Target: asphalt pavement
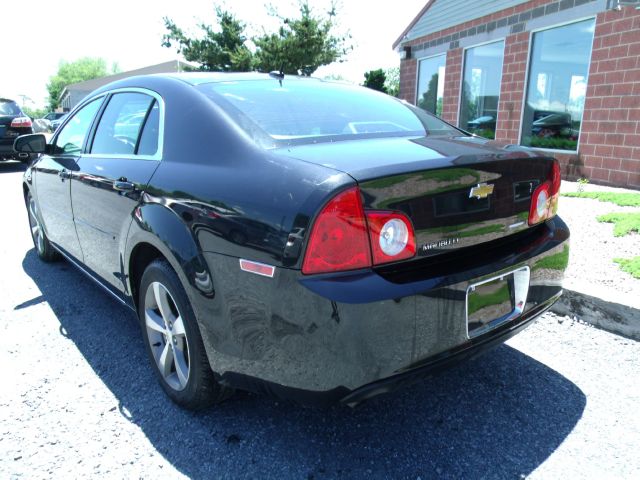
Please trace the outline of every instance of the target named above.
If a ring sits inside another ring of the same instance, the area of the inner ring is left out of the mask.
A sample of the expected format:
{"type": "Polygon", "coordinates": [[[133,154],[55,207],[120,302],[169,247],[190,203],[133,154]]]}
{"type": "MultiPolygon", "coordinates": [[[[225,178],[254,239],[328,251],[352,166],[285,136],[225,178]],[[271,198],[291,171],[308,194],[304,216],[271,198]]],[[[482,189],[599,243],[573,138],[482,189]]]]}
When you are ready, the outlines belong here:
{"type": "Polygon", "coordinates": [[[640,478],[640,416],[640,343],[549,313],[517,337],[477,359],[388,396],[377,398],[354,410],[340,405],[324,410],[305,408],[250,394],[239,394],[223,404],[201,413],[184,412],[169,401],[154,378],[143,349],[139,327],[133,314],[109,297],[66,261],[46,265],[37,259],[29,234],[20,185],[22,166],[12,163],[0,164],[0,364],[3,380],[0,389],[0,478],[74,478],[85,477],[150,478],[287,478],[310,479],[339,478],[640,478]]]}

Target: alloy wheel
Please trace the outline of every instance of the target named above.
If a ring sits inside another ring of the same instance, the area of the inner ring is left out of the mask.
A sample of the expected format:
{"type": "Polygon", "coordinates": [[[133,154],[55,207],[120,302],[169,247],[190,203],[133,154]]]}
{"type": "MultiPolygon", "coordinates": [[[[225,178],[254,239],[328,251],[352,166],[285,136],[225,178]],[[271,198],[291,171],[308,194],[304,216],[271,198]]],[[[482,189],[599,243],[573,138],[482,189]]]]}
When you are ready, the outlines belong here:
{"type": "Polygon", "coordinates": [[[37,249],[40,254],[43,254],[45,248],[44,241],[44,233],[40,222],[37,213],[37,209],[36,204],[34,198],[30,195],[28,208],[29,212],[29,219],[31,234],[37,249]]]}
{"type": "Polygon", "coordinates": [[[183,320],[173,298],[166,287],[161,282],[151,282],[145,294],[144,315],[148,341],[159,371],[166,383],[176,391],[182,391],[186,386],[189,378],[190,368],[190,359],[186,333],[183,320]]]}

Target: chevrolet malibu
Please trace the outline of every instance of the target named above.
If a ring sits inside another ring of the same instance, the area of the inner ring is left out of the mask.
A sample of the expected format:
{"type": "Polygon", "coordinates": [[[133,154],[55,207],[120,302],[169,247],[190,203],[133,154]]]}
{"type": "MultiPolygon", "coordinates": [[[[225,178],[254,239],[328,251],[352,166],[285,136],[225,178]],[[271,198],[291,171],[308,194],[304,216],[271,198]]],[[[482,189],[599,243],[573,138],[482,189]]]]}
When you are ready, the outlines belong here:
{"type": "Polygon", "coordinates": [[[189,74],[126,78],[94,92],[71,112],[49,142],[38,133],[17,138],[14,147],[19,153],[40,154],[24,174],[23,190],[35,248],[42,261],[65,257],[122,303],[137,312],[149,360],[166,394],[183,407],[199,409],[226,398],[237,388],[315,404],[339,401],[351,406],[474,356],[520,332],[559,298],[568,256],[569,229],[556,214],[560,182],[559,163],[543,153],[472,136],[415,107],[369,89],[311,79],[269,74],[189,74]]]}

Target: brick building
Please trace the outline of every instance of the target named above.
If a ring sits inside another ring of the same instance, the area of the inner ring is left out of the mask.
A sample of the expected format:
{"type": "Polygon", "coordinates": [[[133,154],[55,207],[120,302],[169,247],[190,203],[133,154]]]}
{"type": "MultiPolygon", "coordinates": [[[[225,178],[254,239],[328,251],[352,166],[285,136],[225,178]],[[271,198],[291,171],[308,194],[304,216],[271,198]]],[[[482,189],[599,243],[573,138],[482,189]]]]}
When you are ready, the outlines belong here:
{"type": "Polygon", "coordinates": [[[561,161],[565,178],[574,179],[584,177],[595,183],[640,188],[640,1],[597,0],[479,0],[472,2],[457,0],[430,0],[395,42],[393,47],[401,53],[400,97],[439,115],[450,123],[477,134],[503,142],[524,145],[549,151],[561,161]]]}

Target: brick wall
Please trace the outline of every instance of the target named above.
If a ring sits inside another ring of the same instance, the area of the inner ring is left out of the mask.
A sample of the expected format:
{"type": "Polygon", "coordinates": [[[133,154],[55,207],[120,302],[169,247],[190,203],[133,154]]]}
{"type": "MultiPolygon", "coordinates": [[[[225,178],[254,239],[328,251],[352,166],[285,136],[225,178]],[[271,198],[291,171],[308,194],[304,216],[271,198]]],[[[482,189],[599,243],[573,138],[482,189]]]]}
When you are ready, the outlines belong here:
{"type": "Polygon", "coordinates": [[[496,140],[517,145],[520,141],[519,134],[523,97],[525,91],[526,75],[526,68],[528,59],[529,41],[530,36],[528,32],[523,32],[507,36],[505,40],[505,51],[503,63],[503,69],[496,134],[496,140]]]}
{"type": "MultiPolygon", "coordinates": [[[[571,179],[585,177],[596,183],[640,188],[640,11],[629,5],[620,11],[606,11],[597,15],[592,57],[578,154],[552,153],[561,163],[564,177],[571,179]]],[[[458,40],[509,25],[511,34],[506,37],[496,139],[508,143],[520,143],[519,135],[523,97],[526,91],[526,69],[528,60],[530,32],[526,31],[526,21],[550,14],[594,0],[534,0],[404,43],[418,50],[448,43],[442,118],[457,125],[458,117],[463,50],[458,40]]],[[[417,59],[402,60],[400,76],[401,98],[415,104],[417,59]]]]}
{"type": "MultiPolygon", "coordinates": [[[[496,29],[509,24],[512,29],[517,29],[522,22],[545,14],[545,4],[548,8],[559,0],[532,0],[522,4],[455,26],[403,43],[404,46],[410,46],[415,49],[444,44],[450,44],[450,49],[455,49],[460,38],[496,29]]],[[[414,57],[406,60],[402,60],[400,64],[400,92],[399,97],[411,103],[416,103],[416,91],[417,61],[414,57]]],[[[451,82],[460,81],[460,77],[449,79],[449,70],[445,74],[445,88],[449,88],[450,92],[455,92],[456,97],[459,93],[459,85],[454,87],[451,82]]],[[[449,118],[457,118],[458,113],[456,108],[455,114],[451,113],[449,118]]],[[[574,0],[584,3],[585,0],[574,0]]]]}
{"type": "Polygon", "coordinates": [[[606,11],[597,16],[592,56],[579,149],[580,163],[573,173],[589,178],[599,183],[640,188],[640,12],[631,6],[618,11],[606,11]]]}
{"type": "Polygon", "coordinates": [[[460,89],[462,73],[462,66],[463,48],[457,48],[447,52],[445,71],[445,77],[443,93],[443,105],[442,118],[446,121],[455,125],[457,124],[458,120],[460,93],[460,89]]]}
{"type": "Polygon", "coordinates": [[[416,104],[416,91],[417,87],[416,83],[417,79],[417,60],[413,58],[401,60],[400,71],[400,87],[399,98],[406,100],[408,102],[416,104]]]}

